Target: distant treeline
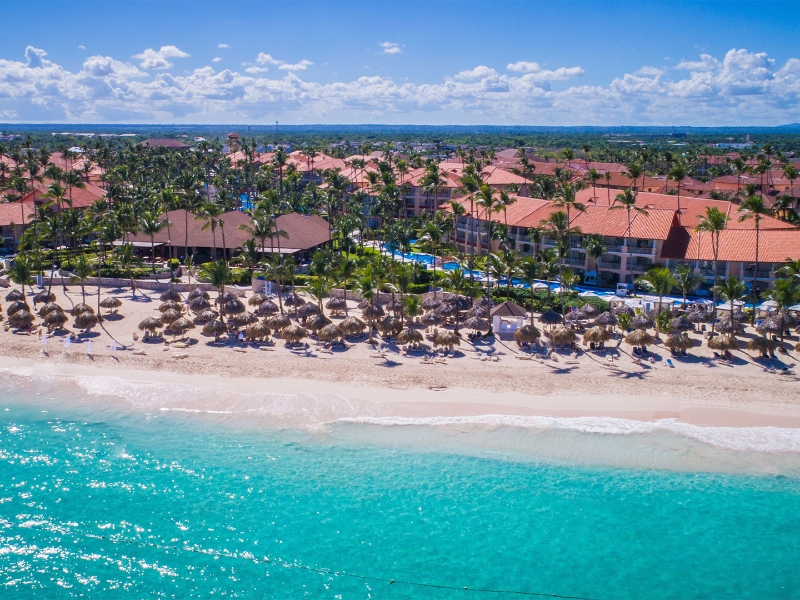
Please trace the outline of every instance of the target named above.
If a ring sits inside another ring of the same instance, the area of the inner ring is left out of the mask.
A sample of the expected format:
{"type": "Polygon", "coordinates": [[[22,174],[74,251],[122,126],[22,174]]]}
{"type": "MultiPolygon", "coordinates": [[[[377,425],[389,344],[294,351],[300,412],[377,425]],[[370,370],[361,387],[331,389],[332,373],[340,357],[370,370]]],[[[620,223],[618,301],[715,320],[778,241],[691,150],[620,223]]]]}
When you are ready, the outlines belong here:
{"type": "MultiPolygon", "coordinates": [[[[583,145],[590,145],[596,158],[604,157],[611,158],[641,144],[657,148],[674,147],[675,152],[684,147],[695,152],[712,143],[743,143],[749,134],[755,149],[768,142],[782,152],[800,155],[800,123],[778,127],[588,127],[413,125],[223,125],[59,124],[0,124],[3,135],[20,135],[30,140],[34,146],[54,151],[61,147],[92,145],[99,138],[76,135],[51,135],[55,133],[135,134],[135,137],[118,137],[104,138],[111,146],[131,144],[151,137],[188,138],[188,144],[195,136],[225,144],[228,132],[236,132],[260,145],[308,145],[322,149],[331,145],[346,142],[356,147],[366,143],[378,145],[388,142],[438,144],[444,147],[482,147],[486,148],[527,147],[546,153],[572,147],[578,156],[583,145]]],[[[26,140],[0,140],[0,144],[10,147],[26,140]]],[[[732,149],[718,148],[713,150],[724,154],[732,149]]]]}

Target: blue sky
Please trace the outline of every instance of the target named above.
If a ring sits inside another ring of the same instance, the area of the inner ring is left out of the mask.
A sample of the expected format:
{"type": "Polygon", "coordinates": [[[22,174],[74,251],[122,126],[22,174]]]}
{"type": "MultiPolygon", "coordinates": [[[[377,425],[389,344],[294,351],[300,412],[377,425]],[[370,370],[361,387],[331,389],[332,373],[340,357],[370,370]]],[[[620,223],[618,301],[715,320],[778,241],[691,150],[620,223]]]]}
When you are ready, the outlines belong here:
{"type": "Polygon", "coordinates": [[[92,1],[49,2],[5,1],[3,11],[6,26],[0,39],[0,122],[51,122],[364,123],[584,125],[776,125],[800,120],[800,2],[602,2],[406,1],[248,2],[92,1]]]}

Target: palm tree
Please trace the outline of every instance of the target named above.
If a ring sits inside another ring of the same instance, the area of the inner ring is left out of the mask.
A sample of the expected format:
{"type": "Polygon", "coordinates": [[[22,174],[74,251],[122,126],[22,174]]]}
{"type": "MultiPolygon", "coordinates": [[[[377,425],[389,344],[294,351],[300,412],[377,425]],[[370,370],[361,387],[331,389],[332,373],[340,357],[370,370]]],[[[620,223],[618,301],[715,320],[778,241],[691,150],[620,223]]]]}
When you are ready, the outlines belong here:
{"type": "Polygon", "coordinates": [[[594,260],[595,271],[598,271],[598,259],[605,253],[607,249],[604,245],[604,236],[599,234],[588,234],[590,235],[585,235],[581,241],[581,245],[586,252],[588,258],[594,260]]]}
{"type": "Polygon", "coordinates": [[[531,307],[530,314],[531,325],[534,325],[534,302],[535,298],[534,293],[534,285],[540,274],[540,263],[536,261],[533,257],[527,257],[520,261],[517,271],[521,278],[523,278],[529,286],[530,292],[531,307]]]}
{"type": "Polygon", "coordinates": [[[132,245],[128,244],[124,244],[115,248],[115,252],[120,265],[126,272],[130,281],[132,290],[132,297],[136,298],[136,288],[132,272],[132,265],[137,262],[138,258],[132,245]]]}
{"type": "Polygon", "coordinates": [[[224,306],[222,299],[225,293],[225,286],[231,283],[232,279],[232,275],[230,270],[226,261],[222,260],[204,264],[201,270],[201,277],[208,279],[212,286],[218,290],[218,301],[220,309],[220,322],[225,323],[224,317],[225,313],[224,306]]]}
{"type": "Polygon", "coordinates": [[[577,193],[580,189],[580,184],[568,182],[561,185],[554,195],[553,204],[559,208],[565,208],[569,225],[572,221],[570,213],[573,208],[580,212],[585,212],[586,208],[584,204],[577,202],[576,197],[577,193]]]}
{"type": "Polygon", "coordinates": [[[687,265],[678,265],[675,269],[674,273],[676,282],[675,286],[682,292],[682,306],[686,307],[686,299],[689,293],[693,292],[702,281],[702,279],[699,275],[695,274],[693,269],[687,265]]]}
{"type": "Polygon", "coordinates": [[[456,304],[455,317],[454,332],[458,335],[459,325],[459,321],[460,311],[458,305],[458,298],[463,295],[465,291],[469,288],[469,280],[464,275],[463,271],[459,269],[454,269],[450,273],[445,282],[452,291],[456,293],[456,304]]]}
{"type": "Polygon", "coordinates": [[[518,201],[518,196],[511,197],[506,191],[500,191],[500,198],[499,207],[503,210],[504,216],[505,235],[504,240],[504,245],[508,246],[509,238],[507,212],[508,208],[514,204],[518,201]]]}
{"type": "Polygon", "coordinates": [[[317,302],[318,308],[321,314],[324,314],[323,309],[323,301],[330,291],[330,286],[326,277],[319,276],[310,282],[308,288],[310,294],[317,302]]]}
{"type": "Polygon", "coordinates": [[[431,243],[433,259],[433,285],[434,299],[436,296],[436,290],[437,282],[436,278],[437,246],[441,243],[442,233],[441,229],[435,221],[426,222],[421,231],[423,239],[427,240],[431,243]]]}
{"type": "Polygon", "coordinates": [[[785,265],[779,270],[779,274],[788,278],[793,279],[798,279],[800,282],[800,259],[794,259],[787,257],[785,265]]]}
{"type": "Polygon", "coordinates": [[[152,272],[155,273],[155,266],[154,237],[170,222],[161,220],[161,213],[154,211],[146,211],[139,217],[139,226],[142,232],[150,237],[151,243],[151,250],[152,272]]]}
{"type": "MultiPolygon", "coordinates": [[[[550,217],[542,222],[542,224],[549,235],[555,239],[558,259],[559,282],[562,282],[563,270],[563,258],[569,246],[569,240],[572,235],[581,235],[580,228],[569,226],[569,219],[566,212],[559,210],[550,215],[550,217]]],[[[564,314],[564,286],[560,283],[559,287],[560,293],[561,309],[561,313],[564,314]]]]}
{"type": "MultiPolygon", "coordinates": [[[[780,279],[775,282],[773,288],[767,293],[768,297],[778,303],[777,311],[780,316],[785,316],[787,307],[791,306],[800,299],[800,289],[794,277],[787,279],[780,279]]],[[[784,339],[785,327],[781,327],[780,338],[781,347],[783,345],[784,339]]]]}
{"type": "Polygon", "coordinates": [[[729,275],[722,283],[717,286],[717,292],[725,301],[730,303],[730,309],[732,328],[731,336],[735,339],[736,331],[736,324],[734,306],[735,302],[741,300],[745,295],[747,291],[746,285],[733,275],[729,275]]]}
{"type": "MultiPolygon", "coordinates": [[[[368,263],[365,268],[361,270],[358,274],[356,282],[357,286],[356,289],[363,299],[369,302],[370,307],[374,307],[374,300],[380,286],[380,278],[378,273],[374,268],[372,263],[368,263]]],[[[374,310],[368,318],[369,336],[369,342],[373,344],[374,310]]]]}
{"type": "Polygon", "coordinates": [[[659,298],[658,305],[658,312],[661,312],[663,296],[669,293],[678,284],[674,273],[665,267],[653,267],[646,274],[636,279],[635,283],[641,285],[653,293],[657,294],[659,298]]]}
{"type": "Polygon", "coordinates": [[[676,162],[669,171],[667,178],[677,182],[677,203],[678,217],[680,221],[680,212],[681,208],[680,203],[680,195],[681,183],[687,176],[687,170],[685,164],[682,162],[676,162]]]}
{"type": "MultiPolygon", "coordinates": [[[[758,298],[758,287],[757,283],[759,260],[760,230],[760,226],[764,216],[769,215],[771,211],[765,205],[763,196],[750,195],[741,203],[738,211],[741,215],[738,220],[741,222],[750,219],[754,220],[756,234],[755,253],[755,262],[751,289],[754,305],[758,298]]],[[[751,324],[755,324],[755,311],[753,311],[751,324]]]]}
{"type": "Polygon", "coordinates": [[[712,249],[714,257],[713,270],[714,268],[713,278],[714,284],[713,289],[714,291],[713,304],[716,308],[717,303],[716,290],[718,274],[718,264],[720,237],[721,233],[727,226],[729,217],[715,206],[711,206],[706,209],[706,214],[698,216],[699,220],[698,224],[695,228],[695,231],[702,232],[707,232],[711,234],[712,245],[712,249]]]}
{"type": "MultiPolygon", "coordinates": [[[[637,189],[637,180],[639,176],[642,176],[644,182],[644,170],[641,164],[634,162],[627,165],[627,170],[623,174],[630,178],[632,181],[632,187],[635,193],[637,189]]],[[[610,181],[610,171],[606,177],[607,181],[610,181]]]]}
{"type": "Polygon", "coordinates": [[[20,285],[22,294],[26,294],[24,288],[26,284],[30,284],[33,270],[33,266],[30,260],[25,255],[18,255],[14,260],[9,270],[9,275],[13,282],[20,285]]]}
{"type": "Polygon", "coordinates": [[[347,300],[347,288],[349,280],[355,275],[357,268],[357,264],[354,259],[344,257],[338,262],[338,267],[335,272],[338,281],[341,282],[343,290],[345,303],[345,315],[348,315],[347,300]]]}
{"type": "Polygon", "coordinates": [[[783,171],[784,177],[790,181],[790,197],[794,198],[793,188],[794,182],[800,175],[800,171],[792,165],[790,164],[784,167],[783,171]]]}
{"type": "Polygon", "coordinates": [[[632,222],[631,213],[635,212],[644,216],[648,215],[646,210],[636,205],[637,193],[630,188],[626,188],[623,192],[616,195],[613,204],[609,210],[622,209],[626,210],[627,216],[627,232],[628,258],[626,265],[628,272],[628,276],[632,279],[631,263],[632,263],[631,226],[632,222]]]}
{"type": "Polygon", "coordinates": [[[185,233],[184,256],[188,256],[188,217],[189,213],[195,210],[198,199],[199,176],[197,172],[193,170],[183,170],[179,176],[175,183],[184,199],[185,219],[185,233]]]}
{"type": "Polygon", "coordinates": [[[81,288],[82,298],[82,302],[85,303],[85,283],[88,278],[92,276],[94,269],[89,261],[82,255],[80,255],[77,260],[70,276],[70,283],[79,283],[81,288]]]}

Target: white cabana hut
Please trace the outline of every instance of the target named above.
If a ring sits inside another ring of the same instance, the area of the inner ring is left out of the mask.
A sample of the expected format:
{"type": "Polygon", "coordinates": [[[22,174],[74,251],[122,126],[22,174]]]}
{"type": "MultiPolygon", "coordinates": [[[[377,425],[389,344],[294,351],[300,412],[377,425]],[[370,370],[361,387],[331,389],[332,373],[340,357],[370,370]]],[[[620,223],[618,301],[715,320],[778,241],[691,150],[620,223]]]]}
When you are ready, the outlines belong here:
{"type": "Polygon", "coordinates": [[[526,309],[519,305],[511,301],[507,301],[492,308],[490,312],[490,316],[492,320],[493,331],[497,333],[513,333],[524,324],[527,314],[526,309]]]}

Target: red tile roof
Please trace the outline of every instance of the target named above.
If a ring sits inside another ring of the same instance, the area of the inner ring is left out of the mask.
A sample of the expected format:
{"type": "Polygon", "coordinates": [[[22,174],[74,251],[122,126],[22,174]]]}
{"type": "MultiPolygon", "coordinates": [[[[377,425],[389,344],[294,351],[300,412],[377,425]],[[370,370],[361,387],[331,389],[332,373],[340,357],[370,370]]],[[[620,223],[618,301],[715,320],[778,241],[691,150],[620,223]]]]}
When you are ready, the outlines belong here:
{"type": "MultiPolygon", "coordinates": [[[[686,227],[675,227],[662,248],[662,258],[671,258],[710,261],[714,259],[712,236],[707,233],[694,231],[694,229],[686,227]]],[[[800,259],[800,230],[794,229],[769,229],[761,231],[759,237],[759,262],[764,263],[783,263],[787,258],[800,259]]],[[[720,236],[719,261],[755,262],[756,230],[725,229],[720,236]]]]}

